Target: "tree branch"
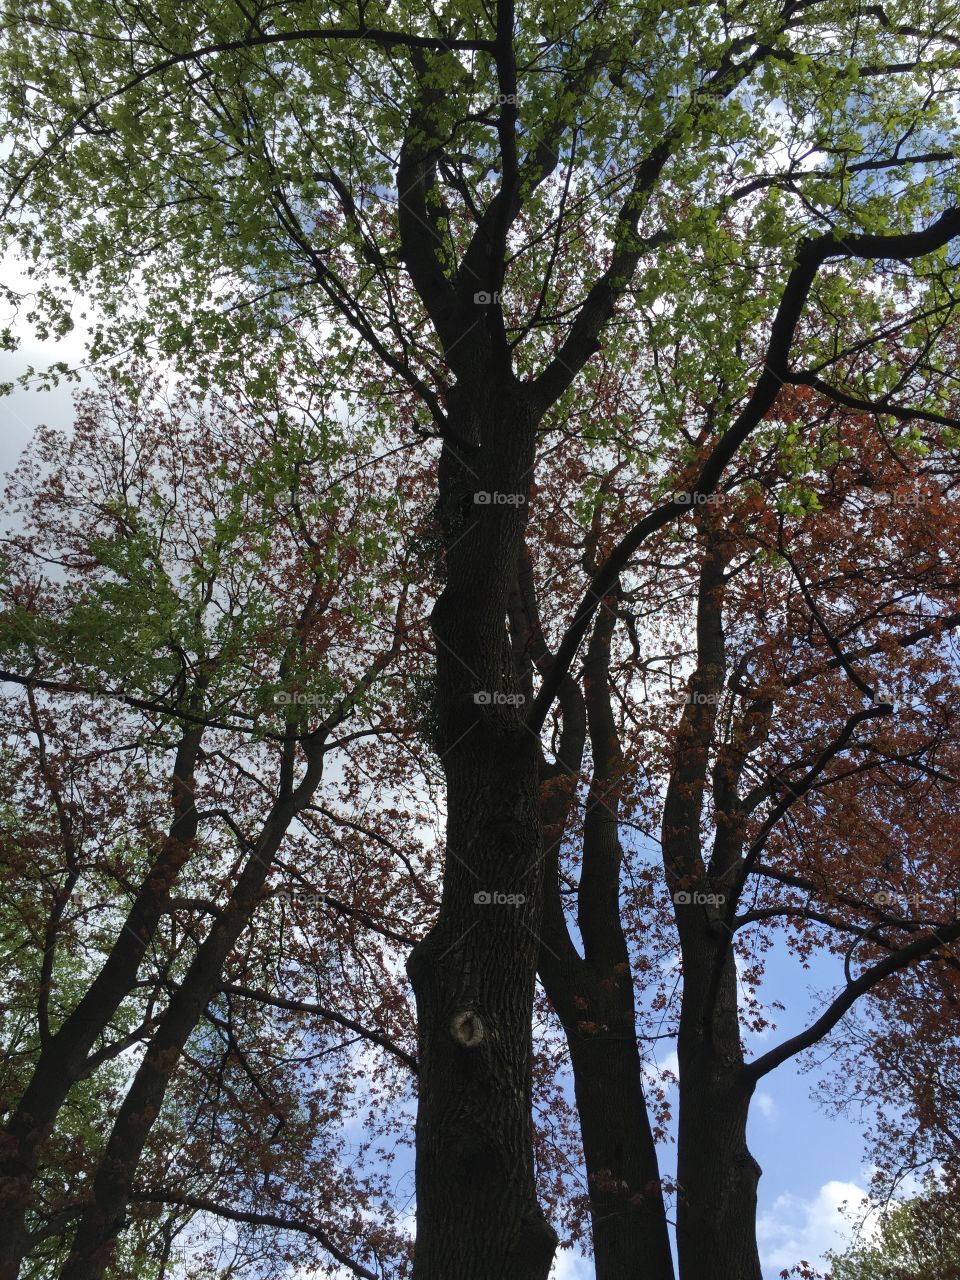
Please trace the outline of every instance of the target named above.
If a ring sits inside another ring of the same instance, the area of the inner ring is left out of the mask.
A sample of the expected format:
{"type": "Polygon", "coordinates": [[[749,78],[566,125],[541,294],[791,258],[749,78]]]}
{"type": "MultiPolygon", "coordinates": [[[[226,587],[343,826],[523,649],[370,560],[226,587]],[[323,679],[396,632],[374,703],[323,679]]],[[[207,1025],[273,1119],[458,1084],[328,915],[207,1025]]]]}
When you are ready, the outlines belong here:
{"type": "Polygon", "coordinates": [[[391,1053],[415,1074],[418,1070],[417,1059],[398,1046],[391,1038],[323,1005],[275,996],[265,991],[234,984],[224,984],[219,988],[223,993],[251,1000],[280,1009],[312,1015],[344,1027],[391,1053]]]}
{"type": "Polygon", "coordinates": [[[843,992],[830,1004],[821,1017],[804,1030],[745,1066],[744,1071],[748,1079],[755,1082],[798,1053],[816,1043],[830,1031],[859,998],[885,979],[913,962],[935,951],[938,946],[947,946],[960,936],[960,922],[956,922],[941,931],[917,939],[899,951],[878,962],[845,987],[843,992]]]}
{"type": "Polygon", "coordinates": [[[859,235],[843,237],[832,232],[801,242],[772,324],[762,372],[744,408],[713,449],[703,465],[689,494],[678,495],[650,511],[618,542],[591,581],[558,648],[554,661],[531,707],[527,724],[538,733],[555,698],[559,683],[570,666],[598,606],[637,550],[651,534],[696,506],[714,492],[727,465],[774,404],[781,385],[790,381],[789,354],[798,324],[811,289],[822,264],[833,258],[910,260],[933,252],[960,234],[960,208],[950,207],[925,230],[897,235],[859,235]]]}
{"type": "Polygon", "coordinates": [[[378,1275],[352,1258],[337,1246],[323,1229],[300,1219],[284,1217],[277,1214],[238,1209],[232,1206],[223,1205],[204,1197],[166,1190],[133,1192],[130,1199],[142,1203],[155,1203],[191,1209],[231,1221],[257,1226],[266,1226],[287,1231],[293,1231],[308,1235],[317,1240],[337,1262],[365,1280],[379,1280],[378,1275]]]}

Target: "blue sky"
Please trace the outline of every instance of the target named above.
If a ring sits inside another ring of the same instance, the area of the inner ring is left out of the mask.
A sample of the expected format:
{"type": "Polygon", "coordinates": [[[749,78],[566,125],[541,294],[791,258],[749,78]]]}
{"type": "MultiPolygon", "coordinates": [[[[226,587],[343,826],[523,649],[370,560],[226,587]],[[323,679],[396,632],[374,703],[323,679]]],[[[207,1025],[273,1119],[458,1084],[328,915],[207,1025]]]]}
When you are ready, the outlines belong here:
{"type": "MultiPolygon", "coordinates": [[[[801,1074],[795,1062],[788,1062],[762,1079],[755,1096],[748,1137],[751,1150],[763,1169],[759,1190],[759,1237],[765,1280],[774,1280],[782,1270],[803,1258],[815,1263],[827,1248],[839,1246],[849,1237],[850,1227],[837,1211],[844,1199],[853,1205],[864,1196],[868,1180],[862,1131],[855,1123],[826,1115],[810,1094],[818,1079],[817,1073],[801,1074]]],[[[748,1048],[759,1054],[809,1024],[811,1011],[820,1005],[811,1001],[811,988],[832,995],[844,984],[841,962],[833,956],[813,960],[810,970],[802,970],[798,961],[778,946],[770,953],[764,994],[781,1000],[788,1008],[778,1016],[777,1030],[762,1037],[747,1035],[748,1048]]]]}

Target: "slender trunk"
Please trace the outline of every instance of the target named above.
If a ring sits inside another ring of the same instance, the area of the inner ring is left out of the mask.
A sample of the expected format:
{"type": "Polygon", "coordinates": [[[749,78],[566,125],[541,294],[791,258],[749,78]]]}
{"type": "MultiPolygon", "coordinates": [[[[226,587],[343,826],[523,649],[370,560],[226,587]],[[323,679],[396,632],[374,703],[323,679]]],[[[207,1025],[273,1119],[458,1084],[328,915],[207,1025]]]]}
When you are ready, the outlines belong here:
{"type": "Polygon", "coordinates": [[[631,972],[624,962],[614,967],[591,965],[578,956],[569,940],[558,896],[548,884],[540,970],[545,989],[563,1025],[571,1057],[576,1102],[589,1192],[596,1280],[675,1280],[658,1158],[643,1086],[642,1063],[637,1042],[631,972]]]}
{"type": "Polygon", "coordinates": [[[746,1130],[749,1107],[754,1087],[743,1067],[737,1006],[735,962],[730,940],[717,935],[723,923],[708,920],[709,907],[686,905],[677,910],[689,917],[682,927],[685,990],[678,1048],[680,1085],[678,1140],[678,1173],[679,1193],[677,1241],[681,1280],[762,1280],[756,1240],[757,1185],[762,1171],[747,1147],[746,1130]]]}
{"type": "MultiPolygon", "coordinates": [[[[584,667],[585,697],[572,679],[565,680],[560,690],[563,730],[555,766],[543,768],[541,807],[545,831],[545,899],[539,976],[564,1028],[570,1053],[590,1200],[596,1280],[673,1280],[674,1272],[657,1154],[643,1087],[642,1062],[637,1042],[633,979],[619,912],[622,854],[618,833],[619,791],[623,762],[609,696],[608,671],[614,612],[606,605],[599,612],[584,667]],[[580,958],[569,936],[560,895],[558,854],[579,778],[588,727],[593,751],[594,776],[587,803],[581,866],[580,921],[588,958],[580,958]]],[[[519,585],[530,627],[531,647],[539,657],[544,648],[530,578],[522,564],[519,585]]]]}
{"type": "Polygon", "coordinates": [[[697,663],[677,735],[673,765],[664,805],[662,836],[665,873],[672,893],[682,961],[683,992],[678,1040],[679,1080],[677,1247],[681,1280],[761,1280],[755,1232],[756,1192],[760,1169],[746,1146],[746,1122],[752,1087],[744,1070],[739,1023],[735,958],[730,930],[725,918],[730,888],[728,858],[736,857],[735,846],[723,852],[726,843],[736,839],[735,813],[729,804],[729,770],[722,766],[713,771],[713,799],[723,816],[710,868],[704,866],[701,828],[703,800],[716,734],[717,706],[726,680],[726,653],[722,611],[732,544],[712,518],[704,514],[697,524],[703,543],[697,610],[697,663]]]}
{"type": "MultiPolygon", "coordinates": [[[[322,778],[328,734],[350,714],[358,696],[367,690],[395,653],[393,646],[377,658],[333,713],[307,736],[287,739],[281,754],[277,795],[253,843],[244,845],[247,857],[227,900],[166,1007],[117,1115],[93,1183],[93,1199],[82,1215],[60,1280],[100,1280],[109,1264],[133,1191],[133,1185],[140,1158],[188,1039],[221,983],[224,965],[259,902],[274,860],[291,823],[313,799],[322,778]],[[301,751],[306,762],[297,781],[297,762],[301,751]]],[[[301,624],[308,622],[319,591],[317,586],[301,614],[301,624]]],[[[297,659],[292,646],[284,660],[284,665],[297,659]]]]}
{"type": "Polygon", "coordinates": [[[70,1090],[79,1077],[91,1049],[130,990],[162,914],[171,888],[190,853],[198,824],[190,780],[198,754],[202,729],[187,730],[177,750],[173,774],[173,799],[175,815],[167,838],[140,889],[105,963],[74,1010],[43,1047],[25,1092],[5,1127],[0,1150],[0,1280],[17,1280],[27,1243],[26,1217],[41,1149],[70,1090]]]}
{"type": "Polygon", "coordinates": [[[148,1135],[161,1109],[171,1077],[179,1062],[187,1040],[219,986],[225,960],[247,924],[259,900],[274,857],[293,818],[314,793],[322,772],[323,748],[316,743],[304,775],[295,792],[278,801],[264,823],[259,839],[251,850],[229,900],[200,947],[166,1009],[119,1111],[94,1181],[92,1205],[84,1212],[59,1280],[100,1280],[109,1264],[131,1196],[135,1174],[148,1135]]]}
{"type": "Polygon", "coordinates": [[[632,983],[629,974],[619,977],[619,985],[610,993],[611,978],[601,979],[605,986],[584,984],[589,1012],[581,1016],[601,1019],[601,1031],[585,1033],[567,1029],[586,1168],[589,1184],[596,1280],[673,1280],[674,1272],[657,1154],[643,1088],[641,1061],[637,1045],[632,999],[623,990],[632,983]]]}
{"type": "Polygon", "coordinates": [[[437,711],[440,749],[447,783],[447,848],[441,908],[432,930],[410,955],[408,968],[417,1003],[420,1038],[416,1173],[418,1222],[413,1274],[423,1280],[546,1280],[557,1239],[538,1207],[534,1174],[531,1105],[531,1026],[542,891],[538,783],[539,739],[527,730],[505,623],[508,597],[523,536],[534,444],[533,421],[509,373],[503,370],[497,386],[486,371],[486,381],[459,387],[451,405],[451,423],[459,438],[484,442],[473,450],[445,446],[440,466],[439,508],[446,553],[447,582],[432,618],[437,644],[437,711]]]}

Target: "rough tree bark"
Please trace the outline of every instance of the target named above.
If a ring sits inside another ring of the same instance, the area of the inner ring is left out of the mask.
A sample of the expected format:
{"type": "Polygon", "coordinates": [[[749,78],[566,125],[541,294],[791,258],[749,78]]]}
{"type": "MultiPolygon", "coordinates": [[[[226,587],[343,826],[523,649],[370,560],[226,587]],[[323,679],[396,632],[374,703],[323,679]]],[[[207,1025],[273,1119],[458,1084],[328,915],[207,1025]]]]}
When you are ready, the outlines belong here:
{"type": "Polygon", "coordinates": [[[541,905],[541,829],[538,800],[539,740],[527,730],[506,627],[508,599],[523,538],[533,459],[535,416],[505,362],[494,377],[459,382],[450,420],[459,439],[478,441],[475,449],[445,444],[439,471],[439,510],[448,576],[431,618],[437,645],[436,704],[440,749],[447,782],[447,847],[440,916],[410,956],[408,968],[416,998],[420,1036],[417,1168],[418,1227],[414,1268],[418,1280],[546,1280],[557,1239],[538,1206],[534,1175],[531,1109],[531,1024],[541,905]],[[478,491],[491,500],[475,502],[478,491]]]}

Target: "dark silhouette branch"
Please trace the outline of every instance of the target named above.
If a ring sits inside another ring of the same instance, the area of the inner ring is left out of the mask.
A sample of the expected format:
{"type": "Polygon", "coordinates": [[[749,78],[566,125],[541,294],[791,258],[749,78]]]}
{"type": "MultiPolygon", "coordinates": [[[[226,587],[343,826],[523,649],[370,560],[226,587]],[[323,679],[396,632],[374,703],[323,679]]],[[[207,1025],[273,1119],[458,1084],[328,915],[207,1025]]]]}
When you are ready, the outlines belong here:
{"type": "Polygon", "coordinates": [[[947,946],[960,936],[960,922],[956,922],[941,930],[917,939],[897,952],[882,959],[846,986],[844,990],[815,1022],[804,1030],[745,1066],[744,1070],[748,1079],[755,1082],[798,1053],[816,1043],[829,1033],[858,999],[884,980],[915,961],[932,953],[940,946],[947,946]]]}

